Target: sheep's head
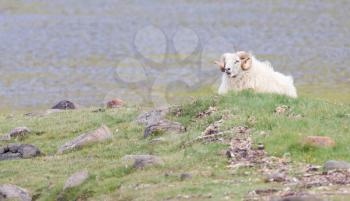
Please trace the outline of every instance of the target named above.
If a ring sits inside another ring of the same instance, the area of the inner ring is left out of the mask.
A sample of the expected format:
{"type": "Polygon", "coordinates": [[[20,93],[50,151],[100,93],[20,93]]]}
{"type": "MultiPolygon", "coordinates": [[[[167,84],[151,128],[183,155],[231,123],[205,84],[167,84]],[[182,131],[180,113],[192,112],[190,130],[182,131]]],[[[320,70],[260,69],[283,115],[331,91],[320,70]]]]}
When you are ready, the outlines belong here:
{"type": "Polygon", "coordinates": [[[228,76],[233,77],[237,77],[242,71],[246,71],[247,70],[251,67],[252,61],[251,55],[249,53],[242,51],[238,51],[240,52],[232,53],[226,53],[221,56],[220,61],[215,61],[215,63],[219,66],[220,70],[228,75],[228,76]]]}

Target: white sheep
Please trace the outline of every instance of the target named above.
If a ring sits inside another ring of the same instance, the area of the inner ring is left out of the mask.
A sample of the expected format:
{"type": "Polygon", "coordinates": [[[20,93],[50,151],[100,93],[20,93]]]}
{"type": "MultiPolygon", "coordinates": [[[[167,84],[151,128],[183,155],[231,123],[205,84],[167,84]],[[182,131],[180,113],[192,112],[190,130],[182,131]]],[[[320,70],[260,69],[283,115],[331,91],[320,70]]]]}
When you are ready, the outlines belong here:
{"type": "Polygon", "coordinates": [[[236,91],[240,91],[246,89],[252,89],[257,92],[268,93],[274,93],[286,95],[295,98],[297,97],[297,93],[296,89],[294,85],[292,76],[287,76],[275,71],[274,70],[270,63],[266,61],[262,62],[257,59],[251,54],[243,51],[241,51],[234,53],[226,53],[222,55],[220,61],[215,62],[220,68],[223,73],[222,77],[222,81],[218,91],[219,94],[224,94],[231,90],[236,91]]]}

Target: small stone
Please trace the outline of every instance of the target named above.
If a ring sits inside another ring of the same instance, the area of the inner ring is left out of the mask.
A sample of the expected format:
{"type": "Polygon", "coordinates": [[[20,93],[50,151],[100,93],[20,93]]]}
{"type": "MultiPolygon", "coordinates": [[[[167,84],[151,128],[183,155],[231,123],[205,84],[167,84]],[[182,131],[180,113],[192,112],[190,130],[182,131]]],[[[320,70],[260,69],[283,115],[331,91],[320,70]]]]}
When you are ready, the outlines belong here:
{"type": "Polygon", "coordinates": [[[282,182],[286,180],[285,177],[286,176],[280,173],[273,173],[271,174],[265,175],[265,182],[282,182]]]}
{"type": "Polygon", "coordinates": [[[180,123],[167,120],[160,120],[159,122],[150,125],[145,128],[144,135],[145,138],[154,133],[159,132],[165,132],[167,131],[179,133],[183,132],[186,130],[185,127],[180,124],[180,123]]]}
{"type": "Polygon", "coordinates": [[[272,201],[322,201],[322,200],[316,197],[309,195],[305,196],[289,196],[277,199],[272,199],[272,201]]]}
{"type": "Polygon", "coordinates": [[[264,150],[265,149],[264,144],[260,143],[259,143],[257,147],[259,151],[260,150],[264,150]]]}
{"type": "Polygon", "coordinates": [[[109,108],[118,108],[124,105],[124,102],[120,99],[114,99],[109,101],[108,101],[106,105],[108,109],[109,108]]]}
{"type": "Polygon", "coordinates": [[[256,189],[254,192],[255,194],[260,195],[267,195],[272,194],[278,192],[278,190],[276,189],[256,189]]]}
{"type": "Polygon", "coordinates": [[[230,149],[226,151],[226,154],[227,158],[234,158],[234,154],[230,149]]]}
{"type": "Polygon", "coordinates": [[[99,108],[92,111],[92,112],[96,113],[101,112],[105,112],[107,110],[104,108],[99,108]]]}
{"type": "Polygon", "coordinates": [[[192,177],[193,176],[189,173],[182,173],[180,176],[180,178],[182,181],[186,179],[191,179],[192,177]]]}
{"type": "Polygon", "coordinates": [[[324,164],[324,168],[326,171],[338,169],[350,169],[350,163],[349,163],[345,161],[338,161],[334,160],[330,160],[328,161],[324,164]]]}
{"type": "Polygon", "coordinates": [[[65,190],[69,188],[75,187],[80,185],[86,181],[88,179],[89,175],[88,171],[84,170],[85,171],[80,171],[75,173],[68,178],[65,183],[63,189],[65,190]]]}
{"type": "Polygon", "coordinates": [[[133,161],[133,167],[139,169],[141,169],[147,166],[158,165],[163,165],[164,163],[162,159],[160,157],[152,155],[127,155],[123,157],[122,160],[126,162],[133,161]]]}
{"type": "Polygon", "coordinates": [[[70,101],[66,100],[63,100],[61,101],[52,107],[51,109],[57,109],[64,110],[73,109],[77,109],[77,105],[70,101]]]}
{"type": "Polygon", "coordinates": [[[144,124],[146,126],[150,126],[148,125],[154,124],[165,118],[166,115],[170,112],[170,108],[169,107],[166,107],[162,108],[158,108],[142,114],[137,117],[136,122],[140,124],[144,124]]]}
{"type": "Polygon", "coordinates": [[[306,168],[306,172],[314,172],[320,170],[322,166],[314,165],[308,165],[306,168]]]}
{"type": "Polygon", "coordinates": [[[304,138],[303,143],[306,145],[322,148],[327,148],[334,147],[336,146],[336,142],[331,138],[326,136],[308,136],[304,138]]]}
{"type": "Polygon", "coordinates": [[[112,134],[110,130],[107,126],[103,125],[101,127],[94,131],[83,134],[72,140],[68,142],[62,146],[58,149],[58,153],[60,153],[60,154],[68,150],[77,149],[75,148],[80,148],[88,144],[100,142],[104,141],[108,139],[112,138],[112,134]]]}
{"type": "Polygon", "coordinates": [[[0,137],[0,141],[3,140],[1,141],[11,140],[11,138],[15,138],[21,136],[27,135],[27,134],[31,133],[31,130],[26,127],[19,127],[15,128],[8,133],[0,137]]]}
{"type": "Polygon", "coordinates": [[[14,137],[21,136],[31,133],[31,130],[29,128],[25,127],[19,127],[15,128],[9,133],[10,137],[14,137]]]}
{"type": "Polygon", "coordinates": [[[22,201],[31,201],[32,199],[32,198],[27,190],[17,186],[10,184],[2,184],[4,185],[0,185],[0,200],[4,200],[11,199],[9,200],[16,199],[16,200],[18,199],[22,201]]]}

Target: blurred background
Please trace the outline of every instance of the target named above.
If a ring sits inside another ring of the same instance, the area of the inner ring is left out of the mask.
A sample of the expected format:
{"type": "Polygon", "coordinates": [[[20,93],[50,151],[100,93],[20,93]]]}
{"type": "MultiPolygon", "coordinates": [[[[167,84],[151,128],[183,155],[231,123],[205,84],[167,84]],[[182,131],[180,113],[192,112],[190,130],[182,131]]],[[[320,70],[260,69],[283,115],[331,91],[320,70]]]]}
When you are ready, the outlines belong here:
{"type": "Polygon", "coordinates": [[[0,0],[0,109],[14,111],[46,108],[63,99],[67,99],[84,106],[99,105],[109,99],[117,97],[133,104],[146,104],[161,105],[183,100],[188,97],[215,93],[220,79],[220,72],[212,62],[225,52],[240,50],[252,51],[260,60],[269,60],[277,71],[293,75],[299,94],[346,104],[350,104],[350,24],[349,1],[321,1],[317,0],[273,1],[217,1],[171,0],[152,1],[91,0],[0,0]]]}

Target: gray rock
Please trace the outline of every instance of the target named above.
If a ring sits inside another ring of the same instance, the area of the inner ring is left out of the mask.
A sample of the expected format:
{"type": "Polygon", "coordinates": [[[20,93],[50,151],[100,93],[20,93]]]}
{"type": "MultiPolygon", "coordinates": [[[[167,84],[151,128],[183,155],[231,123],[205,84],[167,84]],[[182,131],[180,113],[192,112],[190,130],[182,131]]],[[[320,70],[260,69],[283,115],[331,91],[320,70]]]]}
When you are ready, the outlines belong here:
{"type": "Polygon", "coordinates": [[[11,184],[2,184],[4,185],[0,185],[0,200],[13,199],[18,199],[22,201],[31,201],[32,199],[32,198],[27,190],[11,184]]]}
{"type": "Polygon", "coordinates": [[[103,125],[101,127],[94,131],[84,134],[81,135],[71,141],[68,142],[62,146],[58,149],[58,153],[62,153],[68,150],[77,149],[75,148],[80,148],[88,144],[90,144],[104,141],[109,139],[112,138],[112,134],[110,130],[107,126],[103,125]]]}
{"type": "Polygon", "coordinates": [[[22,158],[30,158],[38,156],[42,153],[41,152],[36,146],[29,144],[21,144],[18,148],[17,152],[20,153],[22,158]]]}
{"type": "Polygon", "coordinates": [[[9,152],[16,153],[18,152],[18,148],[20,147],[20,144],[10,144],[6,146],[8,147],[7,148],[9,152]]]}
{"type": "Polygon", "coordinates": [[[123,157],[122,160],[127,162],[132,161],[133,163],[133,165],[131,165],[135,168],[143,168],[147,166],[158,165],[163,165],[164,163],[162,159],[160,157],[152,155],[127,155],[123,157]]]}
{"type": "Polygon", "coordinates": [[[6,153],[5,152],[5,148],[4,147],[0,147],[0,154],[6,153]]]}
{"type": "Polygon", "coordinates": [[[161,120],[156,123],[150,125],[146,127],[144,133],[144,137],[147,137],[152,134],[156,132],[165,132],[167,131],[176,132],[178,133],[186,131],[185,127],[180,124],[180,123],[167,120],[161,120]]]}
{"type": "Polygon", "coordinates": [[[170,109],[171,108],[165,107],[163,108],[158,108],[142,114],[137,117],[136,122],[140,124],[144,124],[146,126],[153,124],[154,124],[165,118],[165,116],[169,113],[170,109]]]}
{"type": "Polygon", "coordinates": [[[309,195],[306,196],[289,196],[281,198],[276,199],[272,199],[272,201],[321,201],[323,200],[316,197],[309,195]]]}
{"type": "Polygon", "coordinates": [[[327,171],[337,169],[350,169],[350,163],[349,163],[345,161],[338,161],[334,160],[331,160],[327,161],[324,165],[324,169],[327,171]]]}
{"type": "Polygon", "coordinates": [[[31,130],[26,127],[16,127],[18,128],[14,128],[13,130],[6,134],[0,137],[0,141],[5,141],[13,139],[11,138],[21,137],[19,136],[24,136],[31,133],[31,130]]]}
{"type": "Polygon", "coordinates": [[[61,101],[52,107],[51,109],[58,109],[62,110],[73,109],[77,109],[77,105],[70,101],[67,100],[63,100],[61,101]]]}
{"type": "Polygon", "coordinates": [[[6,146],[1,148],[0,159],[1,160],[8,160],[24,158],[30,158],[38,156],[42,153],[41,152],[36,146],[28,144],[10,144],[6,146]]]}
{"type": "Polygon", "coordinates": [[[284,174],[280,173],[273,173],[265,175],[265,182],[282,182],[286,180],[286,178],[284,174]]]}
{"type": "Polygon", "coordinates": [[[180,176],[180,178],[181,180],[190,179],[192,178],[192,175],[189,173],[182,173],[180,176]]]}
{"type": "Polygon", "coordinates": [[[75,187],[80,185],[84,182],[89,178],[89,174],[87,170],[83,170],[75,173],[68,178],[65,183],[63,188],[65,191],[68,187],[69,188],[75,187]]]}
{"type": "Polygon", "coordinates": [[[0,154],[0,161],[3,160],[10,160],[21,159],[21,155],[20,153],[16,153],[6,152],[7,153],[0,154]]]}

